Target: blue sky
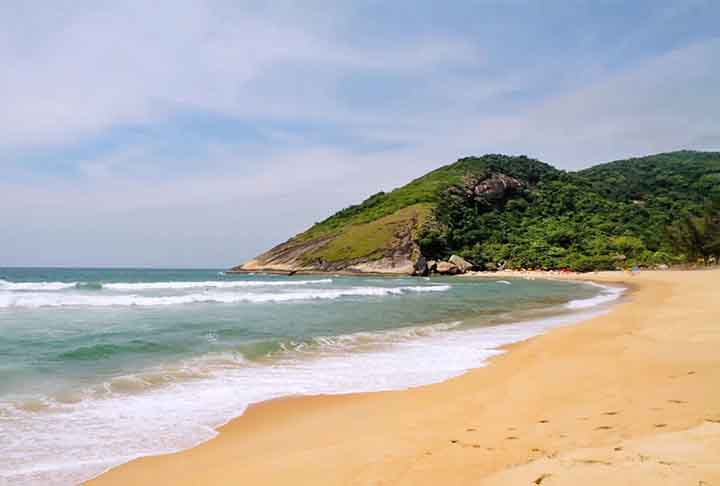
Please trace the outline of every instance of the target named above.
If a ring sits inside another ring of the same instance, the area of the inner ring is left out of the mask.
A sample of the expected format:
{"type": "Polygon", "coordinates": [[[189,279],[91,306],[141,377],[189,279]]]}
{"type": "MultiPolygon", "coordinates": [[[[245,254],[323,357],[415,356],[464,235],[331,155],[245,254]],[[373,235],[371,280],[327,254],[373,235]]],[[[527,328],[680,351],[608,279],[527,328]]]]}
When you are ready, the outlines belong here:
{"type": "Polygon", "coordinates": [[[271,2],[216,1],[30,2],[0,3],[0,107],[0,265],[231,266],[296,233],[316,221],[381,189],[388,190],[460,156],[493,152],[530,155],[569,170],[609,160],[683,148],[720,150],[720,3],[712,1],[521,1],[271,2]]]}

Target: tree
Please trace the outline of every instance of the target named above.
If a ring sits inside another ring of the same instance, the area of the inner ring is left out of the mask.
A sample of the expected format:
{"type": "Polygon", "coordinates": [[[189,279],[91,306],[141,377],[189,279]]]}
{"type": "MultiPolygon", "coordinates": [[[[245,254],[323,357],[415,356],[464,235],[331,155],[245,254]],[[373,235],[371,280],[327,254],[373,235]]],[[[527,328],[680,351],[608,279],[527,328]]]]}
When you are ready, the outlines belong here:
{"type": "Polygon", "coordinates": [[[689,214],[684,214],[678,222],[671,226],[669,233],[670,238],[676,251],[683,253],[689,261],[695,261],[701,258],[706,266],[713,258],[717,264],[720,259],[720,203],[706,201],[701,216],[695,217],[689,214]]]}

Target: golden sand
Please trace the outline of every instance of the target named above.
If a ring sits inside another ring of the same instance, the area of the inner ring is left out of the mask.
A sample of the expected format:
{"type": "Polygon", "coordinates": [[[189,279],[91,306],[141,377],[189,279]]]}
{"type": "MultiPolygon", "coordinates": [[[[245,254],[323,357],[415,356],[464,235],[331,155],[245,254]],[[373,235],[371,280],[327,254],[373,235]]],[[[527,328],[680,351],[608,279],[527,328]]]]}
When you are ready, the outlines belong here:
{"type": "Polygon", "coordinates": [[[488,366],[441,383],[404,391],[330,396],[296,397],[261,403],[220,429],[219,436],[188,451],[139,459],[110,471],[88,483],[94,486],[121,485],[475,485],[649,485],[670,484],[699,486],[720,484],[720,271],[672,272],[646,272],[636,276],[614,273],[589,275],[590,280],[630,283],[634,293],[608,314],[509,346],[509,352],[492,360],[488,366]]]}

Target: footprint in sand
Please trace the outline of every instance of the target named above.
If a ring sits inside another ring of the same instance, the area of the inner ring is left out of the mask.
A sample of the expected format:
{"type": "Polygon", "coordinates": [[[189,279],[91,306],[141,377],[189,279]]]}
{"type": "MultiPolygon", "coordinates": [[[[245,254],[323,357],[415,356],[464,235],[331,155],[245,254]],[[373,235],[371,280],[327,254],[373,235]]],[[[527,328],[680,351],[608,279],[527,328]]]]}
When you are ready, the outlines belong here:
{"type": "Polygon", "coordinates": [[[466,432],[474,432],[477,430],[474,428],[470,428],[466,429],[466,432]]]}
{"type": "Polygon", "coordinates": [[[482,445],[473,443],[474,444],[464,444],[463,447],[469,447],[477,449],[482,448],[482,445]]]}
{"type": "Polygon", "coordinates": [[[542,419],[544,420],[541,420],[537,423],[545,424],[551,422],[547,419],[542,419]]]}
{"type": "Polygon", "coordinates": [[[617,411],[610,411],[608,412],[604,412],[604,415],[611,416],[617,415],[621,412],[617,411]]]}
{"type": "Polygon", "coordinates": [[[533,483],[536,485],[541,485],[541,483],[546,479],[553,475],[552,474],[546,473],[544,474],[543,474],[534,480],[533,483]]]}
{"type": "Polygon", "coordinates": [[[596,430],[611,430],[613,427],[605,425],[601,426],[599,426],[594,429],[596,430]]]}
{"type": "Polygon", "coordinates": [[[682,400],[672,399],[667,401],[670,403],[679,404],[686,404],[687,402],[682,400]]]}
{"type": "Polygon", "coordinates": [[[660,424],[655,424],[653,425],[657,428],[663,428],[667,426],[667,424],[662,423],[660,424]]]}

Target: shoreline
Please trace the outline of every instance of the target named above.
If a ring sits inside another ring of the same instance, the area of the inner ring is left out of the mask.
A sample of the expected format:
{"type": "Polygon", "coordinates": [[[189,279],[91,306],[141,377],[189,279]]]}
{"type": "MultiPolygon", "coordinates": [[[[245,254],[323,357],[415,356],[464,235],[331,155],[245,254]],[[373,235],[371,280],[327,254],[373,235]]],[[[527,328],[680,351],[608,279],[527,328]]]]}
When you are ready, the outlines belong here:
{"type": "MultiPolygon", "coordinates": [[[[465,442],[469,429],[480,430],[484,421],[479,418],[463,431],[448,426],[468,411],[454,403],[449,405],[444,401],[449,397],[462,403],[468,401],[463,392],[472,389],[481,396],[491,391],[482,382],[505,391],[505,386],[493,377],[515,367],[515,361],[523,361],[523,354],[543,352],[535,348],[546,346],[566,334],[603,333],[602,322],[616,319],[618,313],[631,313],[650,293],[657,297],[668,290],[670,277],[681,272],[649,272],[637,277],[614,272],[607,274],[591,274],[584,276],[561,274],[556,278],[624,284],[632,297],[614,305],[610,313],[553,330],[500,348],[508,352],[490,359],[486,366],[469,370],[459,376],[442,382],[404,390],[348,394],[285,397],[252,405],[241,415],[218,429],[218,436],[193,448],[172,454],[144,457],[112,469],[85,484],[154,484],[165,482],[176,484],[233,484],[233,478],[255,478],[265,484],[376,484],[369,480],[396,475],[392,472],[417,462],[439,463],[440,473],[457,459],[447,458],[450,464],[441,460],[431,451],[438,447],[447,455],[447,448],[497,455],[486,449],[504,449],[498,446],[523,444],[520,434],[515,439],[512,431],[504,431],[508,435],[483,444],[465,442]],[[298,459],[313,455],[327,465],[313,468],[298,459]],[[428,443],[426,439],[449,434],[458,438],[428,443]],[[418,423],[432,422],[434,426],[422,431],[416,428],[418,423]],[[412,404],[423,402],[428,406],[419,412],[412,404]],[[456,412],[443,422],[449,408],[456,412]],[[417,436],[418,441],[401,439],[408,436],[417,436]],[[357,482],[357,470],[366,470],[357,482]],[[377,447],[381,436],[386,447],[377,447]],[[383,451],[395,459],[388,462],[383,451]],[[378,409],[386,411],[373,416],[373,411],[378,409]],[[364,422],[366,427],[358,428],[357,422],[364,422]],[[425,445],[420,450],[415,442],[425,445]]],[[[500,462],[496,457],[491,463],[506,465],[527,462],[511,451],[504,451],[500,462]]],[[[436,483],[467,484],[453,481],[450,471],[435,477],[436,483]]],[[[546,446],[527,449],[539,458],[545,457],[546,446]]],[[[403,479],[397,484],[423,484],[420,476],[411,481],[403,479]]],[[[507,467],[484,468],[483,477],[507,467]]],[[[553,454],[574,449],[555,445],[553,454]]],[[[703,272],[718,281],[719,272],[703,272]]],[[[488,401],[481,399],[476,405],[488,407],[488,401]]],[[[487,277],[502,277],[498,272],[487,277]]],[[[597,434],[606,438],[611,432],[597,434]]]]}

